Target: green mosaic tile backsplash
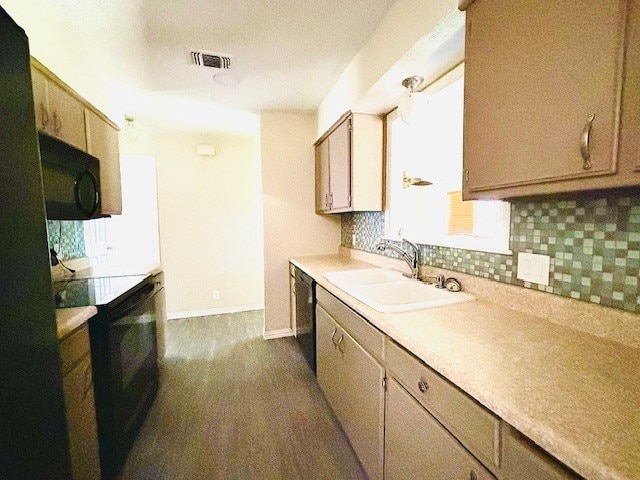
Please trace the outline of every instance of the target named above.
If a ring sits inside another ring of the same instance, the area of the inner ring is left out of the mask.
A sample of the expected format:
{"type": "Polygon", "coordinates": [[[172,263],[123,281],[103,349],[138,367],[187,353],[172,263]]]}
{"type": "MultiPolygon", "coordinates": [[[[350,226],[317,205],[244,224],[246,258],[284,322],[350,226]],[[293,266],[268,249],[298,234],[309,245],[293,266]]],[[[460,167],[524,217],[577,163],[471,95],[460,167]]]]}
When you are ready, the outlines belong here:
{"type": "Polygon", "coordinates": [[[69,221],[47,220],[47,230],[49,247],[55,250],[58,254],[58,258],[62,260],[66,260],[83,257],[85,256],[84,229],[84,225],[82,221],[69,221]]]}
{"type": "MultiPolygon", "coordinates": [[[[634,312],[640,312],[640,292],[638,288],[638,278],[640,274],[640,192],[621,191],[604,193],[599,196],[576,195],[569,198],[517,199],[511,202],[511,222],[510,245],[513,256],[420,244],[422,264],[448,269],[528,288],[533,288],[563,296],[634,312]],[[551,257],[549,287],[516,279],[518,252],[545,254],[551,257]]],[[[384,233],[384,212],[365,212],[342,215],[342,245],[375,253],[375,245],[384,233]]],[[[394,252],[384,253],[394,257],[394,252]]]]}

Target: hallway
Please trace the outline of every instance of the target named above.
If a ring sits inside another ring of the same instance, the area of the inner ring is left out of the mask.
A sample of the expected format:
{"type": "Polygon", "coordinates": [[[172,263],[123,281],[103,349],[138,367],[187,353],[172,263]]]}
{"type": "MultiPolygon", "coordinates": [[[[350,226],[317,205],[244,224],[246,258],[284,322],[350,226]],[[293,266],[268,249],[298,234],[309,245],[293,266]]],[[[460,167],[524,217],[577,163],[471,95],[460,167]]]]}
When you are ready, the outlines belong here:
{"type": "Polygon", "coordinates": [[[177,480],[182,479],[251,480],[274,479],[301,480],[367,479],[292,337],[266,341],[262,337],[263,311],[253,311],[234,314],[169,321],[167,331],[167,353],[161,374],[161,385],[158,396],[132,449],[120,479],[177,480]]]}

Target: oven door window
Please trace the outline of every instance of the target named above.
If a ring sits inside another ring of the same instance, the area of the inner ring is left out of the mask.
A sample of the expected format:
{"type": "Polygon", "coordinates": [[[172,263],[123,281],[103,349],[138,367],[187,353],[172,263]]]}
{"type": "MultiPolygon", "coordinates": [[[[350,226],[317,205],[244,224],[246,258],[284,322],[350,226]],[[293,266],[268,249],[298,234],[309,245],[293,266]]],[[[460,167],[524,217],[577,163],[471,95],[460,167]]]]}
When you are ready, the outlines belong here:
{"type": "Polygon", "coordinates": [[[157,373],[156,309],[154,300],[152,296],[148,296],[133,309],[109,324],[109,339],[111,355],[112,377],[112,399],[116,407],[114,410],[121,419],[126,424],[137,409],[138,403],[144,396],[144,392],[157,373]]]}

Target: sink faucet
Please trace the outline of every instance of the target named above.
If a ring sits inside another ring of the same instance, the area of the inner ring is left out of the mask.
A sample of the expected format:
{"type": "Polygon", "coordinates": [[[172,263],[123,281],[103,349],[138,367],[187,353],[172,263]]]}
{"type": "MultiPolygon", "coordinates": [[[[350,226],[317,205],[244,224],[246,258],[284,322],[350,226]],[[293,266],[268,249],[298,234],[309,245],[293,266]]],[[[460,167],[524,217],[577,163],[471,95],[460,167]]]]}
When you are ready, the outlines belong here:
{"type": "Polygon", "coordinates": [[[416,244],[406,239],[402,240],[410,246],[410,252],[406,251],[400,247],[390,243],[386,240],[379,242],[375,247],[377,251],[383,252],[388,249],[392,250],[401,255],[401,258],[408,264],[411,269],[411,274],[403,274],[406,276],[414,279],[418,279],[419,254],[419,250],[416,244]]]}

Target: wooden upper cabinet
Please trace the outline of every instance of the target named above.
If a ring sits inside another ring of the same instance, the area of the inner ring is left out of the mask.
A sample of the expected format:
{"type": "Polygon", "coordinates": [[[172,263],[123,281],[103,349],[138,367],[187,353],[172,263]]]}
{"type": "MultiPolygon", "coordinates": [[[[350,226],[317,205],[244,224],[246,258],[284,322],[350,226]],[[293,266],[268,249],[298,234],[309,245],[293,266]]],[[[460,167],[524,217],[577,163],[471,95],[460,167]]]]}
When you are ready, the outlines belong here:
{"type": "Polygon", "coordinates": [[[81,103],[65,89],[61,86],[53,82],[48,82],[49,116],[49,126],[54,136],[82,150],[86,151],[87,147],[85,128],[84,105],[81,103]]]}
{"type": "Polygon", "coordinates": [[[86,120],[87,152],[100,159],[100,180],[102,197],[101,202],[101,214],[106,215],[122,214],[121,183],[119,153],[118,131],[116,127],[93,111],[86,109],[85,114],[86,120]]]}
{"type": "Polygon", "coordinates": [[[36,124],[38,129],[98,158],[100,162],[101,204],[101,213],[105,215],[122,214],[118,127],[37,60],[31,58],[31,70],[36,124]]]}
{"type": "Polygon", "coordinates": [[[332,210],[342,210],[351,208],[351,183],[352,179],[351,162],[351,142],[352,120],[348,119],[343,122],[330,134],[329,143],[330,175],[330,201],[332,210]]]}
{"type": "Polygon", "coordinates": [[[629,18],[627,31],[625,76],[623,94],[623,107],[622,111],[623,127],[621,134],[621,154],[623,158],[631,157],[634,161],[634,172],[640,172],[640,97],[638,93],[640,89],[640,0],[632,0],[630,4],[628,14],[629,18]]]}
{"type": "Polygon", "coordinates": [[[34,99],[36,126],[39,131],[46,131],[49,123],[49,112],[47,96],[47,79],[41,71],[31,67],[32,86],[34,99]]]}
{"type": "Polygon", "coordinates": [[[329,178],[329,139],[327,137],[316,146],[315,152],[316,170],[316,213],[321,213],[328,212],[330,209],[329,195],[330,191],[329,178]]]}
{"type": "Polygon", "coordinates": [[[382,211],[383,185],[382,177],[383,155],[383,119],[379,116],[347,112],[315,143],[316,153],[316,213],[337,213],[355,211],[382,211]]]}
{"type": "Polygon", "coordinates": [[[43,69],[32,66],[32,80],[37,129],[58,138],[82,150],[86,151],[87,146],[86,142],[84,116],[84,105],[64,86],[47,76],[43,69]]]}
{"type": "MultiPolygon", "coordinates": [[[[637,37],[638,20],[628,23],[629,3],[637,4],[638,0],[583,0],[579,2],[550,2],[546,0],[477,0],[468,7],[466,14],[464,138],[464,199],[507,197],[613,187],[640,183],[640,175],[632,174],[639,161],[620,142],[620,132],[630,120],[624,117],[625,108],[637,111],[637,99],[622,90],[625,79],[625,48],[632,33],[637,37]]],[[[629,71],[629,64],[637,63],[637,59],[627,58],[626,82],[638,73],[629,71]]]]}

